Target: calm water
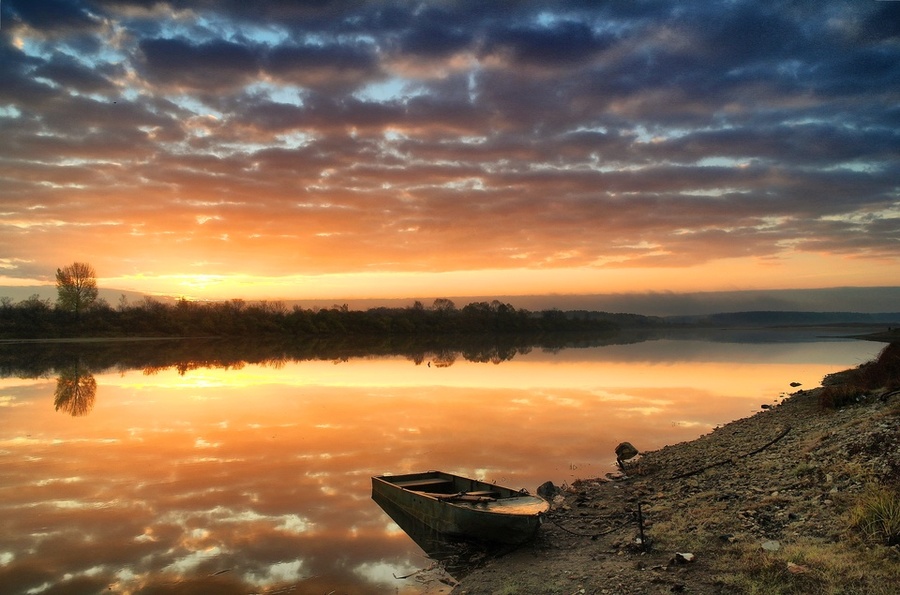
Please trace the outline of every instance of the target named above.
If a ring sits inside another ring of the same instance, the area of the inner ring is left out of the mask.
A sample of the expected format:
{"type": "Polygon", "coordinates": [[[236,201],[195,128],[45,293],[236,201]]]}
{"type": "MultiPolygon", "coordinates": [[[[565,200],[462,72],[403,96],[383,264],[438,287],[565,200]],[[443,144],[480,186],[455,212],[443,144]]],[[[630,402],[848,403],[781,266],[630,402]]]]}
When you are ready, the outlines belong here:
{"type": "Polygon", "coordinates": [[[646,450],[696,437],[727,421],[750,415],[787,392],[792,381],[816,387],[824,375],[871,360],[883,346],[865,341],[829,341],[795,333],[782,335],[721,335],[704,339],[670,339],[548,352],[534,350],[495,364],[427,357],[420,364],[400,356],[357,357],[334,361],[298,361],[207,367],[196,364],[87,372],[77,366],[48,370],[39,378],[0,377],[0,584],[4,593],[195,592],[238,593],[419,593],[423,587],[415,578],[397,580],[431,564],[422,551],[371,499],[372,474],[442,469],[532,491],[547,479],[559,484],[612,471],[614,445],[625,439],[646,450]]]}

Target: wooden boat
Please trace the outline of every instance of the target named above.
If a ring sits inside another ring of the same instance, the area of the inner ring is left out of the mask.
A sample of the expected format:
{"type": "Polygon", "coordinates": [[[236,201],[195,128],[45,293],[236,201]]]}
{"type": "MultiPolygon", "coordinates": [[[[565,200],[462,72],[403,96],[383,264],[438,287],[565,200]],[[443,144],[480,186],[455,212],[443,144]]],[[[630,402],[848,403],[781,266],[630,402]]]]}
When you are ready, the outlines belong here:
{"type": "Polygon", "coordinates": [[[372,478],[373,499],[388,501],[441,534],[511,544],[520,543],[533,537],[543,520],[543,514],[549,510],[549,503],[542,498],[529,494],[524,490],[516,490],[440,471],[430,471],[421,473],[376,476],[372,478]]]}

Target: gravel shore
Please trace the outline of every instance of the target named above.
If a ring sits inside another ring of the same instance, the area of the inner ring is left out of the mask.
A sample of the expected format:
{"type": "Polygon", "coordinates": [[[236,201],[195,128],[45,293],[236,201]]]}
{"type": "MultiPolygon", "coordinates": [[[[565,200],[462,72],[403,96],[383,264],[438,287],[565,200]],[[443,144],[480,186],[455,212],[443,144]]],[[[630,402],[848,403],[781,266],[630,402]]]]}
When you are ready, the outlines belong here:
{"type": "MultiPolygon", "coordinates": [[[[550,516],[534,541],[502,556],[489,558],[480,566],[460,578],[452,592],[456,595],[568,594],[730,593],[895,593],[900,580],[900,548],[863,533],[854,522],[854,511],[873,491],[896,490],[900,481],[900,392],[881,389],[859,396],[852,404],[835,410],[820,406],[822,388],[800,391],[746,419],[737,420],[695,440],[646,453],[626,463],[624,476],[579,480],[556,495],[550,516]]],[[[826,379],[825,384],[840,383],[841,374],[826,379]]]]}

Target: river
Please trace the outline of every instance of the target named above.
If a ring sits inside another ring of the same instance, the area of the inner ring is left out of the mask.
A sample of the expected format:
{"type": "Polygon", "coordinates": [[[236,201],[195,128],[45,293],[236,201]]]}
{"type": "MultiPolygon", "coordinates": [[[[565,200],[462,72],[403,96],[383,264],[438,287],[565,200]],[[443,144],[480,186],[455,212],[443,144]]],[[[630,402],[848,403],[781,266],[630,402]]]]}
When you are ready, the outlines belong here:
{"type": "MultiPolygon", "coordinates": [[[[825,375],[874,359],[882,345],[865,341],[822,339],[812,332],[723,332],[566,349],[524,349],[492,361],[473,361],[460,354],[433,351],[417,358],[386,354],[302,360],[283,357],[254,363],[189,361],[140,366],[125,363],[88,365],[79,357],[26,372],[7,365],[0,381],[0,580],[4,593],[80,592],[353,593],[420,593],[416,578],[399,579],[431,564],[420,548],[371,499],[371,475],[440,469],[532,491],[547,479],[559,485],[613,471],[614,446],[625,439],[643,451],[694,438],[722,424],[775,404],[799,381],[804,389],[817,386],[825,375]]],[[[5,344],[0,356],[20,348],[5,344]]],[[[121,343],[122,359],[132,346],[121,343]]]]}

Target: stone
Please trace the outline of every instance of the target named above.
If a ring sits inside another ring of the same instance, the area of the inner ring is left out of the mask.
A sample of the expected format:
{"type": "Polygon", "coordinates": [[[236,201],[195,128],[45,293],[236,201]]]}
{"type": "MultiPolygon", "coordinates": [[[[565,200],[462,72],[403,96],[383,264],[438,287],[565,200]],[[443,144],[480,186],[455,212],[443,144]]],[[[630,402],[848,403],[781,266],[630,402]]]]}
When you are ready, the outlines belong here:
{"type": "Polygon", "coordinates": [[[792,387],[797,387],[802,385],[801,383],[794,381],[795,382],[791,382],[790,385],[792,387]]]}
{"type": "Polygon", "coordinates": [[[625,461],[633,458],[639,454],[639,451],[629,442],[621,442],[615,449],[615,453],[618,460],[625,461]]]}
{"type": "Polygon", "coordinates": [[[761,543],[761,548],[765,551],[770,552],[774,552],[779,550],[781,547],[780,541],[772,540],[761,543]]]}
{"type": "Polygon", "coordinates": [[[547,500],[553,501],[556,496],[561,494],[561,489],[554,485],[552,481],[546,481],[537,488],[537,495],[547,500]]]}
{"type": "Polygon", "coordinates": [[[629,442],[622,442],[615,448],[616,462],[620,469],[624,470],[624,462],[637,456],[640,452],[629,442]]]}

